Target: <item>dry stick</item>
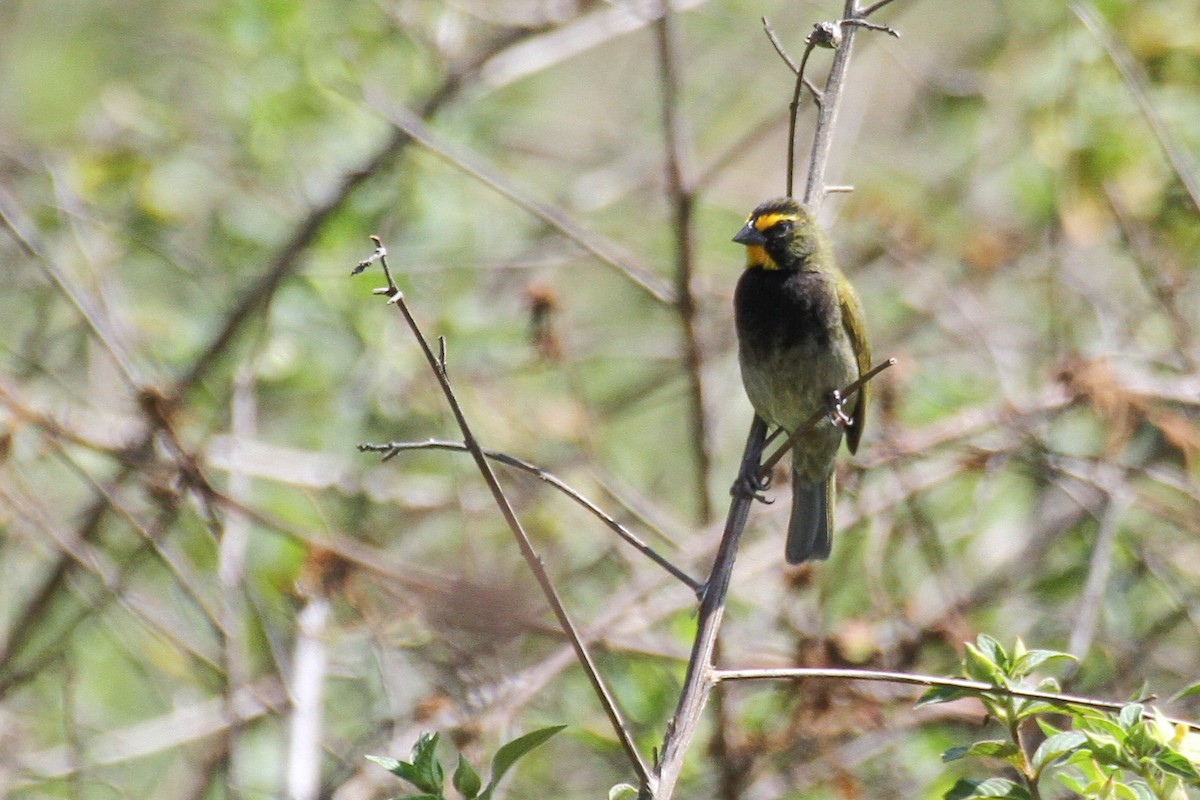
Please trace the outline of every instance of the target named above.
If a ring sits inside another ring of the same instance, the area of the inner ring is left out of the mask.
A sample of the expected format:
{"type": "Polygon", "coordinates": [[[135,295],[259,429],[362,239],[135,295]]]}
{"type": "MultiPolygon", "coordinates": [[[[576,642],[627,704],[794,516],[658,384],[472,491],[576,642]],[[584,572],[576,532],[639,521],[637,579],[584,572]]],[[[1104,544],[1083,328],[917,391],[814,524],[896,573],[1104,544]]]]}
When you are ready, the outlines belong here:
{"type": "Polygon", "coordinates": [[[586,228],[560,209],[548,203],[536,200],[517,188],[508,179],[475,156],[445,140],[425,124],[421,115],[404,108],[395,108],[386,114],[388,121],[404,136],[409,137],[437,157],[473,178],[556,230],[600,262],[614,269],[660,302],[672,304],[676,302],[674,290],[649,268],[635,262],[610,241],[586,228]]]}
{"type": "MultiPolygon", "coordinates": [[[[698,613],[697,630],[678,706],[664,737],[660,758],[656,768],[656,783],[646,786],[641,796],[667,800],[672,796],[688,747],[698,725],[714,683],[712,679],[713,655],[725,605],[725,600],[736,555],[753,500],[747,494],[735,494],[731,503],[720,544],[698,613]]],[[[745,454],[757,450],[765,435],[766,424],[755,415],[747,441],[745,454]]]]}
{"type": "MultiPolygon", "coordinates": [[[[703,585],[677,567],[601,508],[554,474],[525,460],[495,450],[483,450],[484,455],[490,459],[527,472],[556,488],[599,519],[625,541],[699,595],[703,589],[703,585]]],[[[385,444],[365,444],[357,446],[360,452],[383,452],[385,462],[404,450],[447,450],[469,452],[469,448],[463,442],[430,439],[423,442],[389,442],[385,444]]]]}
{"type": "Polygon", "coordinates": [[[1136,104],[1149,125],[1159,145],[1177,177],[1183,185],[1197,211],[1200,211],[1200,186],[1195,177],[1195,165],[1187,163],[1189,159],[1171,133],[1151,103],[1144,88],[1147,79],[1134,58],[1115,38],[1093,5],[1086,2],[1076,2],[1069,5],[1072,11],[1099,42],[1117,68],[1136,104]]]}
{"type": "MultiPolygon", "coordinates": [[[[713,679],[718,682],[744,680],[785,680],[801,678],[821,678],[894,683],[967,690],[1005,697],[1038,700],[1056,705],[1089,707],[1104,710],[1119,711],[1130,703],[1104,700],[1080,696],[1003,686],[975,680],[876,670],[837,668],[764,668],[760,669],[717,669],[712,672],[713,679]]],[[[1192,730],[1200,730],[1200,723],[1183,719],[1167,718],[1171,724],[1183,725],[1192,730]]],[[[1149,710],[1143,713],[1146,718],[1153,718],[1153,712],[1149,710]]]]}
{"type": "Polygon", "coordinates": [[[681,82],[674,25],[669,3],[663,0],[661,15],[655,25],[662,91],[663,134],[665,141],[667,183],[675,242],[675,305],[680,323],[685,374],[688,383],[689,441],[692,447],[695,472],[695,493],[699,511],[699,522],[703,527],[710,523],[713,513],[708,487],[711,465],[702,381],[702,357],[696,327],[696,304],[692,286],[694,258],[694,210],[695,196],[690,166],[687,160],[685,130],[680,115],[681,82]]]}
{"type": "Polygon", "coordinates": [[[482,449],[472,432],[449,381],[443,349],[440,357],[434,354],[411,313],[386,264],[386,251],[378,237],[371,236],[376,248],[371,258],[360,263],[355,274],[377,259],[387,280],[387,287],[374,292],[388,297],[388,303],[398,308],[419,345],[439,384],[463,436],[463,442],[471,454],[497,505],[516,540],[521,553],[535,577],[560,625],[570,642],[609,719],[626,755],[642,783],[650,781],[649,767],[642,759],[612,695],[602,678],[544,567],[482,449]]]}

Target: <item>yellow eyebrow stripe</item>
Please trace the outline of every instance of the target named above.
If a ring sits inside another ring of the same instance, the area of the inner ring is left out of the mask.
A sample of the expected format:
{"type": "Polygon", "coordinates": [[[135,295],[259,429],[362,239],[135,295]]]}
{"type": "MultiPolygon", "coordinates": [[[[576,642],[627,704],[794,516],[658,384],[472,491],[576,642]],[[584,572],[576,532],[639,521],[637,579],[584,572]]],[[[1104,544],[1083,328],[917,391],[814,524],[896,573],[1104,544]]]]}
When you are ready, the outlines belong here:
{"type": "Polygon", "coordinates": [[[797,221],[798,215],[791,213],[771,213],[760,216],[754,220],[754,226],[760,232],[765,231],[782,221],[797,221]]]}

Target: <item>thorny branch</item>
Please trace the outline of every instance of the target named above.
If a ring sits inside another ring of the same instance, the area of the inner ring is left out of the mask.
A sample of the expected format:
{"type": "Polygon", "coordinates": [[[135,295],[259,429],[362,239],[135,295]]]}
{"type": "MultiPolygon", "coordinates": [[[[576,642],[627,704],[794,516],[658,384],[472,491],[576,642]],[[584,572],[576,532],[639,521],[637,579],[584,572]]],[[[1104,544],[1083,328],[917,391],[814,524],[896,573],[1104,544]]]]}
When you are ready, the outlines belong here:
{"type": "Polygon", "coordinates": [[[388,297],[388,304],[397,307],[418,344],[438,382],[463,437],[463,443],[471,454],[497,505],[515,538],[522,555],[536,579],[560,626],[570,642],[607,715],[629,761],[643,785],[650,780],[649,768],[642,758],[614,698],[600,674],[589,652],[568,613],[552,581],[492,468],[486,455],[474,436],[449,380],[443,351],[442,356],[435,355],[415,320],[387,265],[387,252],[378,236],[370,236],[375,248],[371,256],[357,265],[351,274],[358,274],[377,261],[384,272],[387,286],[373,293],[388,297]]]}
{"type": "MultiPolygon", "coordinates": [[[[595,516],[625,541],[699,595],[703,587],[701,583],[688,575],[648,545],[639,537],[594,503],[564,481],[548,471],[520,458],[493,450],[484,450],[484,454],[490,459],[527,472],[554,487],[595,516]]],[[[362,452],[381,452],[385,462],[403,451],[430,449],[462,451],[469,452],[469,448],[462,442],[438,440],[429,440],[422,442],[390,442],[383,444],[362,444],[357,448],[362,452]]]]}

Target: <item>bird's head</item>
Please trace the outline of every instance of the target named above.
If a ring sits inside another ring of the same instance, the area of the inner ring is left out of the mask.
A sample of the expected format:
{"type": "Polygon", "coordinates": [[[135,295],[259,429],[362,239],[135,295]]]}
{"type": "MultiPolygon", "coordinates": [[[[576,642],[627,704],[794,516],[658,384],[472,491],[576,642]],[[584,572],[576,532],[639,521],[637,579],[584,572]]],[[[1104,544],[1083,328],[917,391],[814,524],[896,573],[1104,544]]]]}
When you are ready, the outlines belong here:
{"type": "Polygon", "coordinates": [[[776,198],[760,204],[750,215],[745,224],[733,238],[734,242],[745,245],[747,249],[747,268],[760,267],[766,269],[799,269],[817,267],[812,257],[823,252],[823,235],[810,208],[800,204],[794,198],[776,198]]]}

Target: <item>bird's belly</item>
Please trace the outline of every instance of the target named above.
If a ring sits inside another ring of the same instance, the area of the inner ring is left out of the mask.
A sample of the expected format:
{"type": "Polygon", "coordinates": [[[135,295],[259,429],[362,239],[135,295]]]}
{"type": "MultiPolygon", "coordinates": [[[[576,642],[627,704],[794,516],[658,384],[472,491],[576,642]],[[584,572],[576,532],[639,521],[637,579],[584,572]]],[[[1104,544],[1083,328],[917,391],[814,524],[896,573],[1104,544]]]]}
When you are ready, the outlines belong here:
{"type": "MultiPolygon", "coordinates": [[[[816,341],[801,342],[781,352],[769,355],[759,352],[749,359],[743,351],[739,358],[746,392],[757,414],[769,424],[791,432],[808,420],[815,413],[826,410],[831,391],[847,386],[858,377],[857,361],[850,342],[843,336],[835,336],[820,345],[816,341]]],[[[843,432],[826,416],[798,444],[795,454],[796,468],[803,474],[811,473],[814,478],[829,471],[843,432]],[[806,467],[805,462],[811,462],[811,467],[806,467]]]]}

